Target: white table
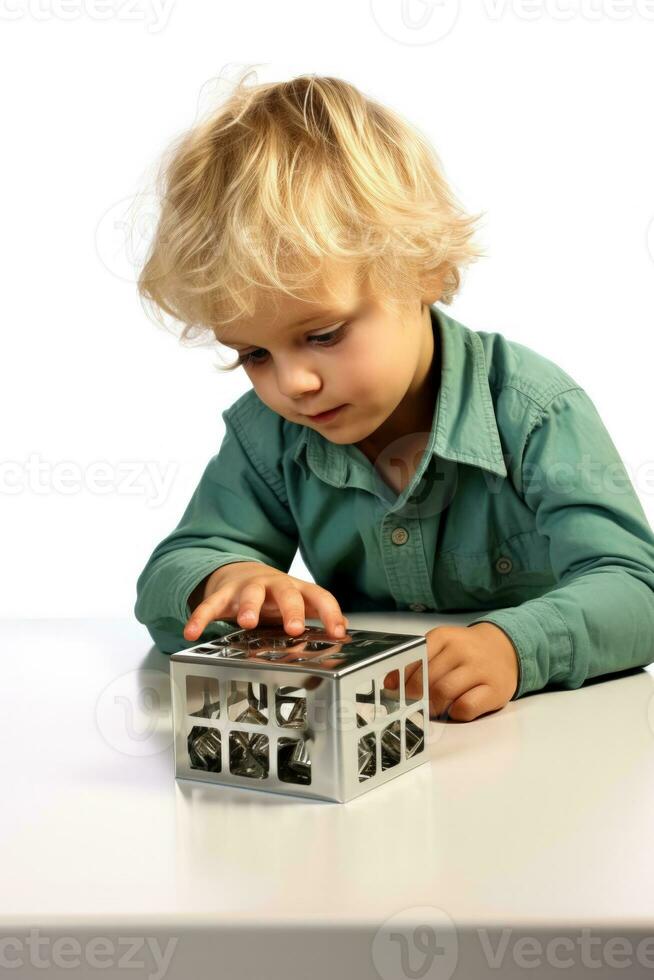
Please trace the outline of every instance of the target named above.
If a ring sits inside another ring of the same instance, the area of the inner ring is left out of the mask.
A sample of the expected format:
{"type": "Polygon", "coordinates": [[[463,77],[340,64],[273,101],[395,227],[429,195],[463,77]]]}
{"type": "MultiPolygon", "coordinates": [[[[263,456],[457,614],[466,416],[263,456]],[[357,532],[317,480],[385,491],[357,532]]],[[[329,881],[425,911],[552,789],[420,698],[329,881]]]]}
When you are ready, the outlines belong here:
{"type": "MultiPolygon", "coordinates": [[[[167,657],[153,648],[146,629],[133,620],[37,620],[0,622],[3,674],[0,688],[2,743],[0,966],[8,976],[97,977],[240,978],[442,978],[654,975],[654,666],[591,682],[577,691],[538,691],[474,722],[431,722],[427,763],[344,805],[174,779],[167,657]],[[491,967],[498,944],[501,969],[491,967]]],[[[464,624],[474,615],[350,614],[351,627],[422,633],[443,622],[464,624]]]]}

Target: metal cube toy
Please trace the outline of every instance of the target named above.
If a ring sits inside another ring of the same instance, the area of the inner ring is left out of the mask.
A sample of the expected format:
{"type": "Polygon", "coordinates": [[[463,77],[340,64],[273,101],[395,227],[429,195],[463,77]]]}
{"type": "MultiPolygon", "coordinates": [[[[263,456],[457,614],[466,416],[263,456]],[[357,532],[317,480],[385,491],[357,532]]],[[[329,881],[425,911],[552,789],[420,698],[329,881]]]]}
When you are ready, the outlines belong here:
{"type": "Polygon", "coordinates": [[[350,629],[344,638],[335,640],[323,629],[308,625],[299,637],[289,636],[280,625],[240,629],[170,656],[176,778],[186,778],[344,803],[428,760],[425,735],[430,724],[425,636],[350,629]],[[405,678],[411,676],[420,693],[415,698],[406,694],[405,678]],[[398,683],[392,689],[384,686],[390,673],[398,683]]]}

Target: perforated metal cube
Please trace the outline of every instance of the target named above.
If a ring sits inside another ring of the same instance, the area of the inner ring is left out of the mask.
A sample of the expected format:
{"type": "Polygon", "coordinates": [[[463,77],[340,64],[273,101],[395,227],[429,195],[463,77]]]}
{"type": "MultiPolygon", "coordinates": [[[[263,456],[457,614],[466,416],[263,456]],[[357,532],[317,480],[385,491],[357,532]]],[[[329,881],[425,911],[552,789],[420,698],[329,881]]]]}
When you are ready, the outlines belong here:
{"type": "Polygon", "coordinates": [[[345,802],[425,762],[429,711],[425,636],[351,629],[342,640],[334,640],[325,630],[309,625],[299,637],[290,637],[281,626],[264,626],[249,630],[238,629],[219,638],[176,653],[170,657],[176,777],[327,800],[345,802]],[[396,683],[389,687],[389,674],[396,683]]]}

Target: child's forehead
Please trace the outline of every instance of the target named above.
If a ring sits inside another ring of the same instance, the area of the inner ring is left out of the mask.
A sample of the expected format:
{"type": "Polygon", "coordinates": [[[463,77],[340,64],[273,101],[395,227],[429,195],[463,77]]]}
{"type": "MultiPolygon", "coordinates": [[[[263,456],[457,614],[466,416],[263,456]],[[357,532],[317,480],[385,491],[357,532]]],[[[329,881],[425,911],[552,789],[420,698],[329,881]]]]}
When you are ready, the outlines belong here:
{"type": "Polygon", "coordinates": [[[340,308],[334,302],[327,305],[316,303],[307,303],[295,310],[280,307],[275,314],[268,308],[250,318],[246,317],[240,318],[238,322],[220,331],[220,342],[228,344],[246,346],[251,343],[254,335],[261,332],[273,332],[277,335],[284,333],[291,334],[310,327],[314,322],[317,326],[322,320],[332,318],[346,312],[346,307],[340,308]]]}
{"type": "Polygon", "coordinates": [[[245,315],[236,319],[230,324],[216,331],[219,342],[233,346],[247,346],[255,342],[256,337],[272,332],[277,336],[284,335],[290,336],[339,317],[348,315],[362,299],[362,291],[352,278],[345,277],[296,296],[291,296],[282,291],[272,293],[268,291],[262,296],[258,296],[255,301],[254,313],[250,316],[245,315]]]}

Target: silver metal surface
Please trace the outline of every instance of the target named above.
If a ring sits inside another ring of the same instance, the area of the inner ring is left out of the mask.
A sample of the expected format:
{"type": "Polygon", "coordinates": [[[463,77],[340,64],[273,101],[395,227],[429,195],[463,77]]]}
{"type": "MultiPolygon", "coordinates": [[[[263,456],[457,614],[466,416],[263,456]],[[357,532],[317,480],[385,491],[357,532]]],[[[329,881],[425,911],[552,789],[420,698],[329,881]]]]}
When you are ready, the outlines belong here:
{"type": "Polygon", "coordinates": [[[176,777],[339,802],[345,802],[427,761],[425,731],[429,723],[426,645],[424,636],[352,629],[343,640],[335,641],[321,628],[308,626],[300,637],[289,637],[280,625],[231,632],[216,640],[181,651],[170,657],[176,777]],[[404,670],[419,661],[423,680],[422,697],[405,699],[404,670]],[[388,674],[399,679],[399,686],[391,689],[383,687],[388,674]]]}
{"type": "Polygon", "coordinates": [[[250,630],[240,629],[208,642],[181,651],[171,656],[187,662],[204,662],[207,656],[217,660],[228,659],[235,662],[247,662],[249,667],[266,670],[281,662],[291,669],[303,668],[310,661],[312,670],[343,676],[364,665],[381,660],[391,651],[396,652],[424,642],[424,637],[411,634],[397,634],[364,630],[351,630],[339,641],[322,628],[307,626],[302,634],[294,638],[286,634],[282,626],[265,626],[250,630]]]}

